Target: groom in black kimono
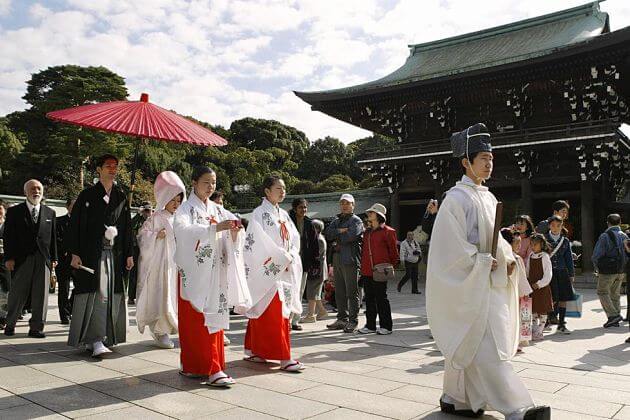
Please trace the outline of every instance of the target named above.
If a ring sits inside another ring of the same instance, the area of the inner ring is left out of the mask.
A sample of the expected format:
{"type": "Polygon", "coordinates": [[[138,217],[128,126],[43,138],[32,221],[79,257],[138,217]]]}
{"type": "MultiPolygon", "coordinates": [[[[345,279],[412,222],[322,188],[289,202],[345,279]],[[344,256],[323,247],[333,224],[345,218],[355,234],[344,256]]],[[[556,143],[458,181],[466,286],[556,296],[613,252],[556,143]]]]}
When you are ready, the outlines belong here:
{"type": "Polygon", "coordinates": [[[85,346],[95,358],[112,351],[106,347],[126,341],[127,314],[123,278],[126,270],[131,270],[134,264],[133,257],[130,217],[130,209],[125,193],[114,183],[118,169],[118,158],[112,155],[105,155],[96,160],[96,169],[99,175],[99,182],[81,192],[74,205],[67,237],[68,249],[72,256],[71,264],[74,269],[74,302],[68,344],[75,347],[85,346]]]}

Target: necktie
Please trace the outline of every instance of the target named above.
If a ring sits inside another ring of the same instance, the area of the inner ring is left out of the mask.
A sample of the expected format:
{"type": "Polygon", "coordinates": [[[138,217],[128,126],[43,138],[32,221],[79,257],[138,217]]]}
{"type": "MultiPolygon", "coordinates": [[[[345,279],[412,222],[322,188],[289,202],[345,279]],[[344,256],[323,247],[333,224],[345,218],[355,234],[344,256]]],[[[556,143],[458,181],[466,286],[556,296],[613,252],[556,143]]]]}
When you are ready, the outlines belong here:
{"type": "Polygon", "coordinates": [[[31,213],[33,222],[36,223],[37,223],[38,215],[37,209],[34,207],[33,206],[31,213]]]}

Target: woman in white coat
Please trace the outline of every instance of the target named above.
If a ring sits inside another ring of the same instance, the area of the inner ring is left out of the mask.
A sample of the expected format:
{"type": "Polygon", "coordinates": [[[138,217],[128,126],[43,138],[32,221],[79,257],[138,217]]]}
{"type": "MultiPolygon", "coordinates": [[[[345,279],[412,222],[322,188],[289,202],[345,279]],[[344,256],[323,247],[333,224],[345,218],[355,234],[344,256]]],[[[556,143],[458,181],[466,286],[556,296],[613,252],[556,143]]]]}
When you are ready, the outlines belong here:
{"type": "Polygon", "coordinates": [[[177,267],[175,261],[175,237],[173,229],[173,223],[174,213],[185,199],[185,186],[176,173],[169,171],[159,173],[154,185],[154,191],[157,211],[144,223],[138,234],[138,242],[140,249],[137,308],[136,317],[139,331],[143,334],[145,327],[149,328],[157,346],[163,348],[173,348],[174,344],[168,335],[178,333],[177,320],[177,267]]]}

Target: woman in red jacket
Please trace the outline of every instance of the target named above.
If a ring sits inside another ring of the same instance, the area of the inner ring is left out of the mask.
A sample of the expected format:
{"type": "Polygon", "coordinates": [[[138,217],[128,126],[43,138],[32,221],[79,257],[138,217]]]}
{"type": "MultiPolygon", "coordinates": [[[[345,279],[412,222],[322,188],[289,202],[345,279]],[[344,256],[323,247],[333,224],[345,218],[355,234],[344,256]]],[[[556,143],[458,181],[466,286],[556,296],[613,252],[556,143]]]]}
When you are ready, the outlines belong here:
{"type": "Polygon", "coordinates": [[[363,278],[366,307],[366,326],[360,329],[358,333],[365,334],[374,333],[385,335],[392,333],[392,323],[391,308],[387,296],[387,281],[374,281],[374,268],[382,264],[390,264],[392,271],[399,261],[399,255],[396,230],[386,225],[386,208],[382,204],[376,203],[367,211],[369,230],[364,234],[361,263],[361,274],[363,278]],[[380,328],[376,330],[376,320],[378,314],[380,328]]]}

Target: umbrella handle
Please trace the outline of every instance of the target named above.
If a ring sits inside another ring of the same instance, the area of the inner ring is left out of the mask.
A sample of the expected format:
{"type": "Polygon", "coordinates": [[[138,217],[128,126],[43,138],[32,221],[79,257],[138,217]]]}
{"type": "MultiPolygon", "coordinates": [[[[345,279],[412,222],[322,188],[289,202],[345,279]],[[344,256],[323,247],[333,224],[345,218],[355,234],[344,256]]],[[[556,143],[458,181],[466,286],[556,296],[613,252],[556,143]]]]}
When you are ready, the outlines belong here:
{"type": "Polygon", "coordinates": [[[128,202],[130,207],[132,206],[133,194],[134,194],[135,186],[136,170],[137,170],[139,150],[141,142],[141,141],[140,137],[137,141],[134,153],[134,159],[132,169],[131,178],[130,193],[129,191],[128,202]]]}

